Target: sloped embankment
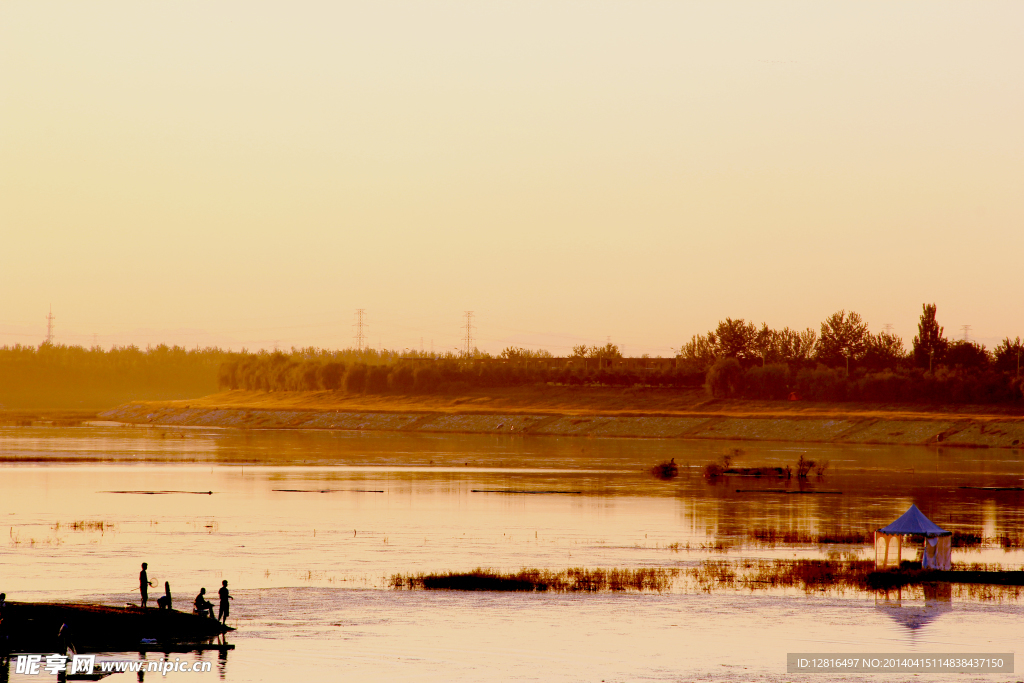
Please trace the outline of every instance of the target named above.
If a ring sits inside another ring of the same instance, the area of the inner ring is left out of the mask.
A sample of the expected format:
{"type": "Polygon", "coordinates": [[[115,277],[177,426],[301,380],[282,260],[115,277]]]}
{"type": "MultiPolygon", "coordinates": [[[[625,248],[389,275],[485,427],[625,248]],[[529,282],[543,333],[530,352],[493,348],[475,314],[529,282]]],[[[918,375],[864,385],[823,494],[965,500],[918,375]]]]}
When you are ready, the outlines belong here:
{"type": "Polygon", "coordinates": [[[953,446],[1015,448],[1024,443],[1024,418],[984,419],[965,417],[907,419],[851,415],[831,418],[769,415],[732,416],[719,414],[659,415],[564,415],[505,413],[398,412],[206,407],[175,404],[129,403],[99,414],[100,419],[136,424],[251,429],[324,429],[436,433],[523,434],[565,436],[710,439],[830,443],[914,445],[937,444],[953,446]]]}

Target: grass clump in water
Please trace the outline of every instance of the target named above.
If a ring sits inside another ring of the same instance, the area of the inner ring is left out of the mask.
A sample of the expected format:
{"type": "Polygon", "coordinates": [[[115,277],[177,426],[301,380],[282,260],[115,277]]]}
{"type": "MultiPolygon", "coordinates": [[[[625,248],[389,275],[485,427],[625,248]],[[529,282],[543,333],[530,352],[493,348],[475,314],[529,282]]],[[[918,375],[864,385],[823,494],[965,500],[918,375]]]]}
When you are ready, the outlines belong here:
{"type": "Polygon", "coordinates": [[[718,560],[705,560],[689,572],[697,587],[707,592],[717,589],[739,588],[752,590],[774,588],[797,588],[808,592],[835,589],[866,589],[867,577],[874,569],[874,561],[865,560],[761,560],[736,561],[718,560]]]}
{"type": "Polygon", "coordinates": [[[556,572],[545,570],[525,568],[515,572],[502,572],[488,569],[478,568],[470,572],[453,572],[426,574],[393,574],[389,581],[391,587],[397,589],[407,589],[485,591],[523,591],[588,592],[653,591],[660,592],[670,589],[676,576],[680,574],[679,570],[658,568],[618,569],[589,569],[576,567],[556,572]]]}

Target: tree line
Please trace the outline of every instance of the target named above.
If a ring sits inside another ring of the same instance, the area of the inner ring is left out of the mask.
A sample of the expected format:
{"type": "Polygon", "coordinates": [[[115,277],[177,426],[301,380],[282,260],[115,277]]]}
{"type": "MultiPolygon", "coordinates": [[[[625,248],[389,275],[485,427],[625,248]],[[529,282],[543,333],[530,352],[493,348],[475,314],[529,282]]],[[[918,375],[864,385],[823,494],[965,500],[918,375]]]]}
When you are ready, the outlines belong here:
{"type": "MultiPolygon", "coordinates": [[[[429,362],[414,362],[393,354],[374,359],[353,355],[352,351],[293,350],[290,354],[261,352],[232,358],[221,366],[218,381],[220,388],[271,391],[325,390],[352,393],[421,393],[454,392],[471,388],[509,387],[537,384],[620,386],[703,387],[715,398],[785,399],[790,397],[826,401],[987,403],[1021,400],[1022,384],[1019,369],[1023,351],[1020,339],[1005,339],[993,350],[969,340],[948,340],[936,320],[936,306],[925,304],[911,350],[907,350],[901,337],[886,331],[872,334],[858,313],[841,310],[826,318],[817,330],[775,329],[728,317],[713,330],[695,337],[681,347],[676,368],[663,371],[636,371],[619,368],[546,367],[524,361],[553,357],[549,352],[508,347],[497,357],[514,362],[503,364],[467,363],[471,358],[493,358],[485,353],[431,357],[429,362]]],[[[616,344],[601,346],[575,346],[572,353],[575,358],[617,359],[623,357],[616,344]]]]}
{"type": "Polygon", "coordinates": [[[217,369],[232,354],[217,348],[191,349],[164,345],[143,349],[133,346],[114,347],[109,350],[43,343],[37,347],[20,345],[0,347],[0,409],[47,408],[75,408],[92,409],[108,407],[132,400],[153,400],[187,398],[209,394],[217,389],[217,369]]]}
{"type": "Polygon", "coordinates": [[[553,357],[550,352],[509,346],[497,356],[508,363],[475,363],[470,361],[496,358],[477,350],[470,354],[427,354],[409,350],[293,348],[287,352],[236,353],[217,348],[189,349],[177,346],[94,348],[50,344],[0,347],[0,408],[104,408],[128,401],[191,398],[223,389],[270,391],[342,391],[350,393],[432,393],[551,383],[570,386],[610,386],[703,387],[715,398],[788,399],[793,393],[805,400],[844,401],[979,403],[1020,401],[1024,384],[1019,370],[1024,356],[1020,338],[1006,338],[992,350],[969,340],[949,340],[937,321],[935,304],[925,304],[910,350],[900,337],[887,332],[871,333],[857,312],[839,311],[825,319],[817,329],[774,329],[740,319],[727,318],[705,334],[696,335],[680,348],[675,368],[658,371],[631,370],[604,362],[623,358],[616,344],[573,347],[573,358],[603,359],[599,362],[559,368],[533,362],[553,357]]]}
{"type": "MultiPolygon", "coordinates": [[[[655,373],[608,367],[588,370],[568,367],[549,367],[517,361],[553,357],[535,352],[515,353],[507,349],[498,357],[512,362],[505,364],[477,364],[471,360],[494,358],[483,353],[472,357],[449,354],[420,361],[408,358],[391,358],[389,362],[373,363],[360,359],[350,361],[340,356],[311,355],[303,351],[247,354],[232,358],[222,364],[217,381],[221,388],[266,391],[343,391],[347,393],[425,393],[452,392],[473,388],[498,388],[550,383],[569,385],[633,386],[639,384],[671,387],[702,386],[706,373],[674,370],[655,373]]],[[[588,358],[622,358],[614,344],[599,348],[600,353],[617,355],[582,355],[588,358]]]]}
{"type": "Polygon", "coordinates": [[[706,372],[706,387],[711,396],[774,399],[789,398],[835,401],[990,403],[1021,400],[1023,388],[1020,370],[1024,355],[1020,338],[1005,338],[994,350],[968,340],[949,340],[936,319],[936,304],[923,304],[917,331],[909,351],[900,337],[885,331],[872,334],[857,312],[837,311],[821,323],[819,332],[809,328],[802,331],[769,329],[764,323],[759,327],[747,321],[727,318],[706,334],[696,335],[681,347],[681,362],[706,372]]]}

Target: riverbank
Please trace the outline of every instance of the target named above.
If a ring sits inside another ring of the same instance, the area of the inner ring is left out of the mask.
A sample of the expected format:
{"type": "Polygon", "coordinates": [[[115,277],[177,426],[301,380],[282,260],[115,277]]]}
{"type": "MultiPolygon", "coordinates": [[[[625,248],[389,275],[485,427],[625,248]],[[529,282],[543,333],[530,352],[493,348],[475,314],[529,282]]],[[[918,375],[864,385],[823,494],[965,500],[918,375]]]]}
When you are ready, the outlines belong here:
{"type": "Polygon", "coordinates": [[[243,429],[325,429],[443,433],[519,434],[566,436],[779,441],[823,443],[930,445],[1018,448],[1024,441],[1024,418],[1004,407],[923,408],[903,406],[732,401],[709,401],[702,392],[615,391],[548,387],[530,390],[513,390],[457,396],[355,396],[332,392],[226,392],[188,401],[132,402],[98,414],[99,419],[135,424],[224,427],[243,429]]]}

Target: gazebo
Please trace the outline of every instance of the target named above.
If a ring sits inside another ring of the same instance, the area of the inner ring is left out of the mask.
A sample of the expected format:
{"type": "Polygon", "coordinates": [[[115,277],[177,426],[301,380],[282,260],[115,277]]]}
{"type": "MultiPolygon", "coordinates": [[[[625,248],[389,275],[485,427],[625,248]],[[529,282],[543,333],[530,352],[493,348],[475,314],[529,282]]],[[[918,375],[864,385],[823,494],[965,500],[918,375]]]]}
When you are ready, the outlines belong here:
{"type": "Polygon", "coordinates": [[[905,536],[921,536],[924,540],[921,550],[922,569],[932,569],[949,570],[951,566],[951,540],[952,532],[940,528],[924,515],[914,504],[903,515],[887,526],[875,531],[875,568],[899,567],[902,557],[902,548],[905,536]]]}

